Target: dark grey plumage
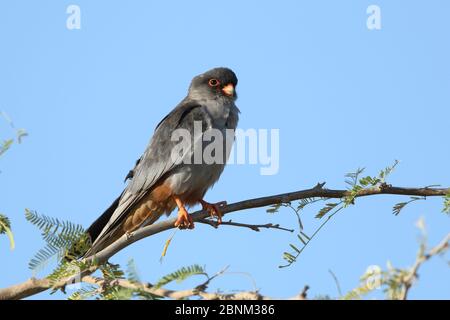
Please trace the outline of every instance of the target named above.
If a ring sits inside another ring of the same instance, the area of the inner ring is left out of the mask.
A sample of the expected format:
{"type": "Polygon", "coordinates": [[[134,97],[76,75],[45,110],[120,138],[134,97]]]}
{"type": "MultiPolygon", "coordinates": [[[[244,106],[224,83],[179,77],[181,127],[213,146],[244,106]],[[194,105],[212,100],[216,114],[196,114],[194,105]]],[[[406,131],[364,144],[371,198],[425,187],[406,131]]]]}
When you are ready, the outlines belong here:
{"type": "MultiPolygon", "coordinates": [[[[187,129],[197,140],[202,137],[195,137],[193,127],[194,121],[201,121],[203,130],[217,129],[223,132],[227,129],[236,129],[239,111],[234,102],[237,97],[235,91],[225,92],[225,85],[236,87],[238,81],[234,72],[226,68],[216,68],[194,78],[191,83],[187,97],[158,124],[148,146],[134,168],[126,177],[130,180],[126,188],[119,197],[103,215],[92,224],[88,230],[93,242],[92,247],[87,254],[88,256],[98,252],[124,233],[123,226],[126,219],[144,204],[148,206],[151,217],[140,223],[139,227],[149,223],[153,223],[163,212],[170,213],[174,206],[173,200],[167,199],[168,203],[156,205],[156,198],[152,194],[157,186],[165,185],[169,187],[172,192],[188,204],[194,203],[197,198],[202,199],[207,190],[217,181],[224,168],[224,164],[186,164],[173,157],[172,150],[178,142],[171,139],[173,132],[177,129],[187,129]],[[214,86],[211,79],[216,80],[220,83],[214,86]]],[[[194,157],[191,149],[184,155],[185,159],[194,157]]],[[[229,158],[227,153],[224,158],[229,158]]]]}

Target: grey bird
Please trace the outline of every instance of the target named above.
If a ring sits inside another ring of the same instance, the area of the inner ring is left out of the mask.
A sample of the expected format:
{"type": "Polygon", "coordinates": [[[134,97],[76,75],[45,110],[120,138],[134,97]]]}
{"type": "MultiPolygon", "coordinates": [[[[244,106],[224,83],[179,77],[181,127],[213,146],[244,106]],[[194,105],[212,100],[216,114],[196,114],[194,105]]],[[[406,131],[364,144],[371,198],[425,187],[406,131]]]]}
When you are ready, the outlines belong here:
{"type": "Polygon", "coordinates": [[[193,78],[187,96],[158,124],[146,150],[126,178],[130,180],[122,193],[113,203],[87,230],[93,244],[84,257],[91,256],[105,248],[123,235],[155,222],[165,213],[169,215],[177,206],[179,215],[174,226],[184,229],[194,227],[193,221],[185,206],[199,204],[221,223],[220,205],[203,201],[205,193],[220,177],[230,153],[230,145],[234,140],[234,134],[239,118],[239,110],[235,104],[237,97],[235,89],[238,81],[234,72],[227,68],[215,68],[193,78]],[[199,146],[202,153],[208,145],[204,138],[206,133],[214,131],[222,134],[223,153],[214,155],[221,160],[210,163],[203,160],[198,163],[195,146],[199,146]],[[174,139],[173,134],[178,131],[190,134],[192,138],[178,153],[173,150],[180,146],[180,139],[174,139]],[[196,130],[196,123],[201,130],[196,130]]]}

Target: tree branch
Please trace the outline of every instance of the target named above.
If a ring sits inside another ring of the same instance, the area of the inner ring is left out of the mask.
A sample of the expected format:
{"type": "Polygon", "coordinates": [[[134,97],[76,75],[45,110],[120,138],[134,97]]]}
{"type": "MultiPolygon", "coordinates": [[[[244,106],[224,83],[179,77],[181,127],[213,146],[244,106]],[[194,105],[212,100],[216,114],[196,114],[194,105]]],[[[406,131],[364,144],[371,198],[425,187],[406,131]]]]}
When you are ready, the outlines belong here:
{"type": "Polygon", "coordinates": [[[235,222],[231,221],[233,220],[226,221],[222,221],[220,225],[216,221],[209,219],[202,219],[198,221],[198,222],[209,225],[217,229],[220,226],[225,225],[248,228],[254,231],[259,232],[261,228],[268,229],[275,229],[289,232],[293,232],[296,230],[284,228],[282,227],[278,224],[266,223],[268,224],[247,224],[235,222]]]}
{"type": "MultiPolygon", "coordinates": [[[[349,190],[334,190],[322,188],[324,184],[318,184],[316,187],[306,190],[247,200],[228,205],[221,208],[223,215],[233,212],[256,208],[303,199],[312,198],[336,198],[340,199],[350,195],[349,190]]],[[[135,242],[158,233],[174,228],[176,218],[172,218],[160,222],[137,230],[131,234],[125,235],[109,246],[90,258],[91,260],[95,259],[100,264],[104,263],[111,257],[121,250],[135,242]]],[[[388,194],[393,195],[426,196],[444,196],[450,192],[450,188],[406,188],[394,187],[387,185],[381,185],[383,186],[364,189],[360,191],[356,194],[355,198],[375,195],[388,194]]],[[[202,210],[192,214],[193,220],[197,222],[209,216],[209,213],[202,210]]]]}
{"type": "Polygon", "coordinates": [[[440,243],[431,249],[427,252],[420,252],[414,264],[411,268],[407,275],[402,279],[402,281],[404,288],[398,300],[406,300],[408,295],[409,291],[414,283],[414,282],[418,277],[418,273],[419,269],[422,265],[424,263],[434,256],[444,253],[450,246],[450,232],[440,243]]]}
{"type": "MultiPolygon", "coordinates": [[[[310,198],[334,198],[341,199],[351,194],[348,190],[335,190],[323,188],[324,183],[316,185],[314,188],[304,190],[247,200],[228,205],[221,208],[223,215],[233,212],[256,208],[310,198]]],[[[113,256],[120,251],[133,243],[142,239],[167,230],[175,228],[174,225],[176,218],[171,218],[137,230],[133,233],[124,235],[115,242],[95,255],[86,259],[87,262],[95,262],[97,266],[105,263],[113,256]]],[[[385,184],[379,186],[363,189],[352,195],[356,198],[384,194],[397,195],[420,196],[426,197],[435,196],[444,196],[450,192],[450,188],[407,188],[395,187],[385,184]]],[[[0,300],[5,299],[22,299],[46,290],[50,288],[50,284],[48,280],[44,279],[39,280],[35,279],[30,279],[26,282],[3,289],[0,289],[0,300]]],[[[81,275],[74,276],[61,283],[59,287],[64,287],[64,283],[72,283],[78,279],[83,279],[87,276],[93,273],[95,268],[91,268],[88,270],[83,271],[81,275]]],[[[209,213],[202,210],[192,214],[193,221],[199,222],[209,216],[209,213]]]]}

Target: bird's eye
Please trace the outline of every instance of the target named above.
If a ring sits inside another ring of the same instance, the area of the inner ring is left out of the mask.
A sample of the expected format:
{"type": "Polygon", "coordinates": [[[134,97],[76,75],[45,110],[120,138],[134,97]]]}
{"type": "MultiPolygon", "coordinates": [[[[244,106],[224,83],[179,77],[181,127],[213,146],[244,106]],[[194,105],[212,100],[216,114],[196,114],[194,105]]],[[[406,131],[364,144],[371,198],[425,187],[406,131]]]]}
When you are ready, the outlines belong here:
{"type": "Polygon", "coordinates": [[[215,79],[210,79],[208,83],[210,85],[208,86],[214,87],[218,86],[220,84],[219,80],[215,79]]]}

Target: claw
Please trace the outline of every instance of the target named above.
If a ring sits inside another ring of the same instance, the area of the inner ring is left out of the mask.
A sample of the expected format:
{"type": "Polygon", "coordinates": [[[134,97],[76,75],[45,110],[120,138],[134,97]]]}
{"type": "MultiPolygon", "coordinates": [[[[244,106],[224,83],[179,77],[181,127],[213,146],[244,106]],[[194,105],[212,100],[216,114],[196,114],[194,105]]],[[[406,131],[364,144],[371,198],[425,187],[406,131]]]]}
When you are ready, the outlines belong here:
{"type": "Polygon", "coordinates": [[[215,204],[209,203],[203,200],[201,200],[199,201],[203,208],[203,210],[207,211],[213,219],[213,217],[216,217],[217,219],[217,223],[219,226],[222,222],[222,216],[223,216],[221,211],[220,208],[221,207],[225,206],[227,204],[226,201],[223,201],[215,204]]]}
{"type": "Polygon", "coordinates": [[[194,229],[194,223],[192,218],[190,214],[188,213],[183,204],[179,198],[174,197],[174,199],[179,209],[178,213],[178,217],[174,225],[174,226],[179,228],[182,229],[194,229]]]}

